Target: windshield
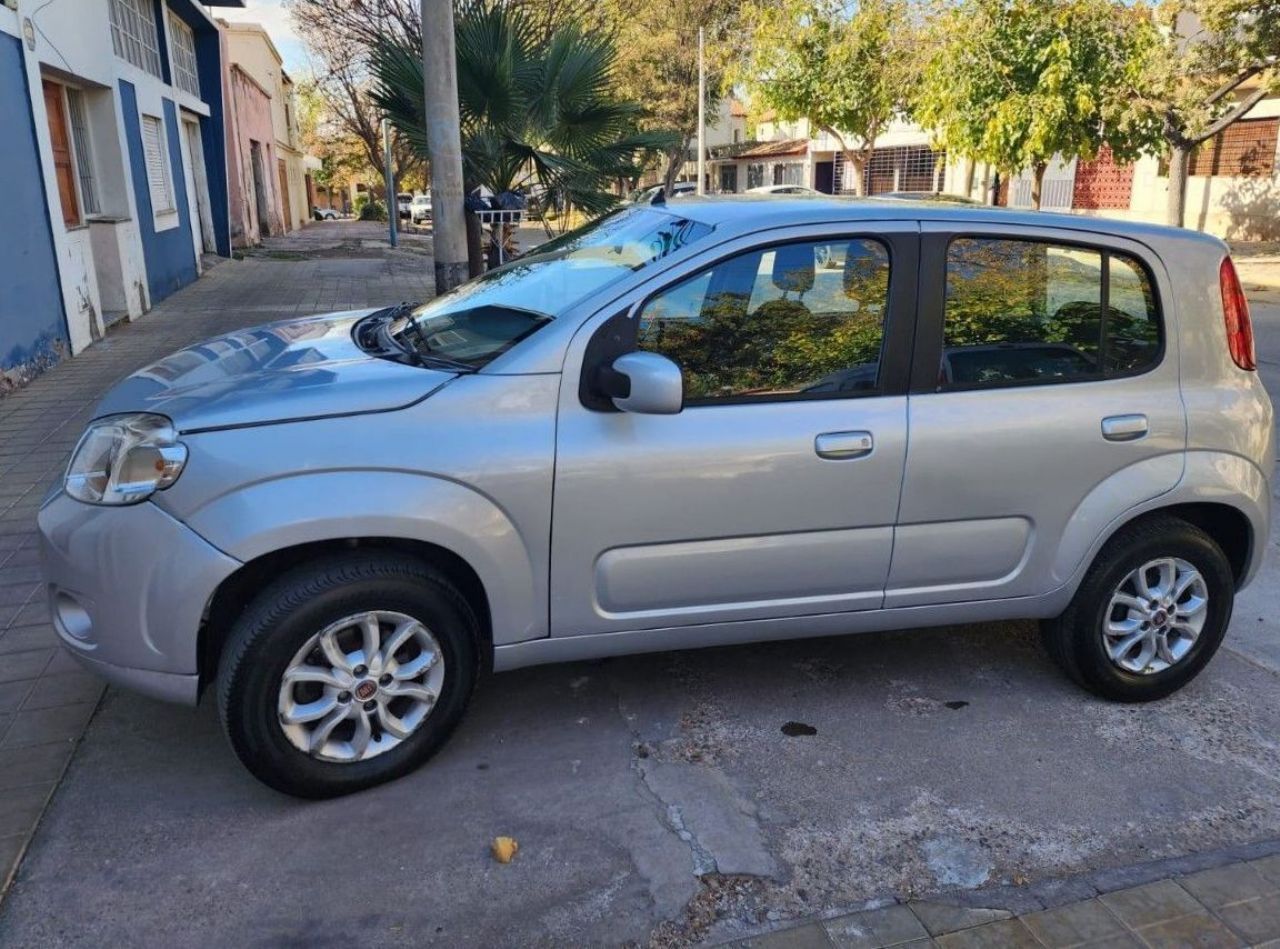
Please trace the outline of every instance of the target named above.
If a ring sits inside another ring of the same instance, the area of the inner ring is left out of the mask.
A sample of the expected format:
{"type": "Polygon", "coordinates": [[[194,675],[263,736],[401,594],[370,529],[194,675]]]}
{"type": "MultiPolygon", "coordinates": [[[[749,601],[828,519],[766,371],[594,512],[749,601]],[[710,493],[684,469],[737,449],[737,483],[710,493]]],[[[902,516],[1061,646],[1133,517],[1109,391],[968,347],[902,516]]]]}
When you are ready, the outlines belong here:
{"type": "Polygon", "coordinates": [[[421,354],[461,362],[478,369],[570,307],[629,274],[672,254],[711,232],[711,227],[654,208],[621,209],[538,247],[525,256],[481,276],[412,310],[390,330],[401,343],[413,345],[421,354]]]}

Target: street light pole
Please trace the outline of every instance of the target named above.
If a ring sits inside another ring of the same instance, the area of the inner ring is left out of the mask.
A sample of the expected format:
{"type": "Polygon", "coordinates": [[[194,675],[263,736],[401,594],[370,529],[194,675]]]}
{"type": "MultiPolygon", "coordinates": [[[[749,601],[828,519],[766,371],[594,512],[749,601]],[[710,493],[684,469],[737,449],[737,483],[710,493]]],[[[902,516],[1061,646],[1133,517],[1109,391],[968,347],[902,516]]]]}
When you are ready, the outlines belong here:
{"type": "Polygon", "coordinates": [[[425,120],[431,176],[433,249],[436,293],[440,294],[464,282],[469,278],[457,84],[453,0],[421,0],[425,120]]]}
{"type": "Polygon", "coordinates": [[[697,167],[697,185],[696,194],[701,195],[705,194],[706,166],[705,127],[706,82],[704,38],[704,28],[699,26],[698,37],[698,62],[699,74],[698,93],[699,97],[698,106],[698,125],[697,146],[698,150],[697,167]]]}
{"type": "Polygon", "coordinates": [[[392,247],[396,247],[398,243],[398,217],[399,211],[393,170],[390,125],[389,119],[384,117],[382,122],[384,146],[384,175],[386,199],[389,227],[389,242],[392,247]]]}

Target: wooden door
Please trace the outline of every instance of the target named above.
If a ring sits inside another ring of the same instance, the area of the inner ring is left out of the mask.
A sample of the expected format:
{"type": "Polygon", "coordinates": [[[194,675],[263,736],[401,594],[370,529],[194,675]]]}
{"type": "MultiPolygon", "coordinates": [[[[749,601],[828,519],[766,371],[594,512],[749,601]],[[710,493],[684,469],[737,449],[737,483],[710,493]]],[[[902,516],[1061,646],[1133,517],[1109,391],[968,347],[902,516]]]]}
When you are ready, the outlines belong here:
{"type": "Polygon", "coordinates": [[[63,86],[44,79],[43,90],[52,146],[54,165],[65,225],[69,227],[80,225],[81,219],[76,184],[69,123],[66,111],[63,86]]]}
{"type": "Polygon", "coordinates": [[[289,231],[293,229],[290,195],[286,165],[283,159],[278,159],[278,172],[284,219],[284,230],[289,231]]]}

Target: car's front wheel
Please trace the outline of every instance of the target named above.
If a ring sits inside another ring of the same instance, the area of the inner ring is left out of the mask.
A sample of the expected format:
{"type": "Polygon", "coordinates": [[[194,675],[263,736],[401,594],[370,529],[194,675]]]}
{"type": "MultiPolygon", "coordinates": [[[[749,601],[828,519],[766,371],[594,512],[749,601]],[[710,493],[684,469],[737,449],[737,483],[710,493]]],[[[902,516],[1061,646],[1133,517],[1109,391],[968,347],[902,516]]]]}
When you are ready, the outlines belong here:
{"type": "Polygon", "coordinates": [[[1214,540],[1200,528],[1172,516],[1155,516],[1121,530],[1104,547],[1089,570],[1070,605],[1061,616],[1042,625],[1043,640],[1052,658],[1079,684],[1104,698],[1127,702],[1151,701],[1169,695],[1193,679],[1209,662],[1222,641],[1232,613],[1235,585],[1230,563],[1214,540]]]}
{"type": "Polygon", "coordinates": [[[462,716],[478,676],[478,624],[470,605],[446,577],[416,559],[395,553],[353,553],[321,560],[283,575],[255,598],[232,630],[218,671],[218,708],[234,750],[252,774],[275,789],[298,796],[317,798],[346,794],[396,778],[419,766],[440,748],[462,716]]]}

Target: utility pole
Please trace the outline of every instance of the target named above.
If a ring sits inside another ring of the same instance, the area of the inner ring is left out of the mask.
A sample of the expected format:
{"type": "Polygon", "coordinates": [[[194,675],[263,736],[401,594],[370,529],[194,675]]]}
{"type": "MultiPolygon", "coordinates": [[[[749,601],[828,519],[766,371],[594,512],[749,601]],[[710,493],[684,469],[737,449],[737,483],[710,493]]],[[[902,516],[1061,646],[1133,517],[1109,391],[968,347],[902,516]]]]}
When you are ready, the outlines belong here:
{"type": "Polygon", "coordinates": [[[702,196],[705,192],[706,168],[705,125],[706,83],[705,60],[705,44],[704,28],[700,26],[698,33],[698,57],[699,79],[698,123],[697,146],[698,150],[697,167],[697,186],[696,193],[702,196]]]}
{"type": "Polygon", "coordinates": [[[386,204],[389,226],[389,243],[394,248],[398,243],[398,219],[399,213],[392,161],[392,154],[390,124],[389,119],[384,117],[382,121],[384,146],[384,174],[386,198],[386,204]]]}
{"type": "Polygon", "coordinates": [[[431,177],[433,246],[436,293],[441,294],[469,278],[457,84],[453,0],[421,0],[425,117],[431,177]]]}

